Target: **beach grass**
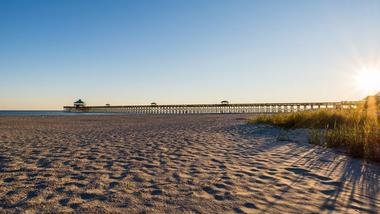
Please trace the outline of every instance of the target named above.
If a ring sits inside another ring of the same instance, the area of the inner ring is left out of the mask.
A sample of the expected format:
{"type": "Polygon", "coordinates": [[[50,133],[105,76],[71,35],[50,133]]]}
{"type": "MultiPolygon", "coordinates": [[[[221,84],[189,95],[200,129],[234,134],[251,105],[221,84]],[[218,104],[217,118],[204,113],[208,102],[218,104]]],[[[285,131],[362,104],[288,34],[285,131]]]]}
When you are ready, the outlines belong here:
{"type": "Polygon", "coordinates": [[[380,141],[379,108],[379,102],[371,98],[362,105],[354,109],[329,109],[288,113],[283,113],[271,115],[263,115],[250,118],[248,122],[254,124],[263,123],[287,129],[306,128],[310,130],[309,139],[309,143],[335,148],[344,148],[350,154],[355,157],[363,158],[380,161],[380,141]]]}

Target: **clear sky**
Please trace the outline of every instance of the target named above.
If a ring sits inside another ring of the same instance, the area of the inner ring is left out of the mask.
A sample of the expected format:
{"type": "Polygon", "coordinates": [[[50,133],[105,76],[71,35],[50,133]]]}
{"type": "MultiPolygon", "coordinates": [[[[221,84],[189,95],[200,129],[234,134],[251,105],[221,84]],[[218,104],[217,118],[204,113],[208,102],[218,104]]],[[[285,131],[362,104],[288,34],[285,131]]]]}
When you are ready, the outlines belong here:
{"type": "Polygon", "coordinates": [[[0,109],[62,109],[62,105],[71,105],[75,99],[81,98],[93,105],[115,104],[147,104],[154,101],[160,104],[189,103],[218,103],[222,100],[228,100],[233,103],[248,102],[337,101],[358,99],[367,94],[366,90],[360,90],[354,80],[355,73],[364,66],[380,65],[380,0],[320,0],[316,1],[294,0],[150,0],[86,0],[45,0],[0,0],[0,109]]]}

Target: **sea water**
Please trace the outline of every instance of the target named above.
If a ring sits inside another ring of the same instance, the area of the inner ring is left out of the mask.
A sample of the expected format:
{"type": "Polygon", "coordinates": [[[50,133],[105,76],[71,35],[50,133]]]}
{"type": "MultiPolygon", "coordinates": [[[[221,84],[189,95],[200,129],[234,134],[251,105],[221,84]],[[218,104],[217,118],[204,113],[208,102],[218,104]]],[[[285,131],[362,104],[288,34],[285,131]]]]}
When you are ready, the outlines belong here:
{"type": "Polygon", "coordinates": [[[3,116],[74,116],[93,115],[112,115],[129,114],[127,113],[79,113],[60,111],[56,111],[36,110],[32,110],[34,111],[26,110],[0,110],[0,117],[3,116]]]}

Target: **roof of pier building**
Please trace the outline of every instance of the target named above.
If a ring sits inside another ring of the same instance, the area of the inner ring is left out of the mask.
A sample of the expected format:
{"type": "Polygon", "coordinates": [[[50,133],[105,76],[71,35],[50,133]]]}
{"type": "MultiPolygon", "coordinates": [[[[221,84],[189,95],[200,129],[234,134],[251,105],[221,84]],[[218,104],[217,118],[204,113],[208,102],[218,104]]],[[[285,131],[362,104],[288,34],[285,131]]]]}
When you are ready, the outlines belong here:
{"type": "Polygon", "coordinates": [[[80,99],[78,100],[75,102],[74,101],[74,106],[77,107],[81,107],[85,106],[85,102],[80,99]]]}
{"type": "Polygon", "coordinates": [[[73,103],[78,104],[84,104],[84,102],[80,99],[75,102],[73,103]]]}

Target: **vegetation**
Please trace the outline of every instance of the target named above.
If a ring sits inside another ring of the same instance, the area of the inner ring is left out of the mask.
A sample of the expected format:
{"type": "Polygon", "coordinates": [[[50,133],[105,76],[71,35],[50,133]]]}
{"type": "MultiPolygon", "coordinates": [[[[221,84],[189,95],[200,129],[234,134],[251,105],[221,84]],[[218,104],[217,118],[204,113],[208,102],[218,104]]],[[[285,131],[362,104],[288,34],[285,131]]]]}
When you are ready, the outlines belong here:
{"type": "Polygon", "coordinates": [[[377,161],[380,161],[380,126],[378,122],[379,120],[379,102],[370,98],[366,100],[364,105],[354,109],[325,110],[309,111],[258,116],[250,119],[250,123],[264,123],[288,129],[299,128],[310,128],[310,135],[309,139],[310,143],[321,145],[328,147],[334,147],[345,148],[352,156],[365,158],[377,161]]]}

